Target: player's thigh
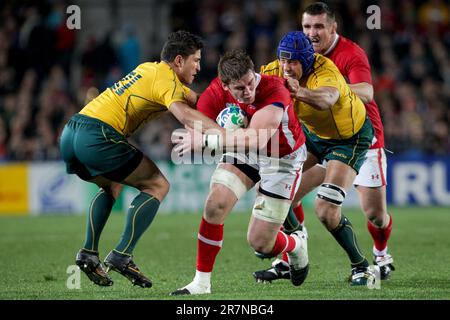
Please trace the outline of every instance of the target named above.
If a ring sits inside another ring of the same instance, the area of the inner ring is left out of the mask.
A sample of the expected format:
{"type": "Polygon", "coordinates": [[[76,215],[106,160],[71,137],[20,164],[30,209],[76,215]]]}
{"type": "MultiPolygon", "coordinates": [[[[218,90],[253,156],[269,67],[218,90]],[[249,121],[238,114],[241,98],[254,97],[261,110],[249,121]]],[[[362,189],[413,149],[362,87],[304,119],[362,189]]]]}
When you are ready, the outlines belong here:
{"type": "Polygon", "coordinates": [[[352,184],[356,175],[356,171],[351,167],[347,164],[338,160],[330,160],[327,164],[325,176],[323,183],[328,183],[336,185],[345,190],[348,190],[352,184]]]}
{"type": "Polygon", "coordinates": [[[264,156],[259,156],[258,162],[259,166],[259,174],[261,179],[258,191],[266,196],[275,198],[293,200],[302,180],[302,168],[307,156],[306,146],[304,145],[291,153],[281,158],[275,158],[264,156]]]}
{"type": "Polygon", "coordinates": [[[379,187],[387,185],[386,177],[387,169],[387,164],[385,152],[381,147],[376,149],[369,149],[366,154],[364,161],[361,166],[359,172],[354,181],[353,184],[357,186],[372,187],[379,187]]]}
{"type": "Polygon", "coordinates": [[[336,160],[346,165],[351,168],[357,173],[358,173],[366,158],[366,156],[373,139],[373,128],[369,120],[367,119],[361,129],[353,136],[347,139],[338,140],[332,139],[323,139],[310,133],[309,138],[316,143],[315,148],[319,153],[317,155],[320,160],[328,160],[326,161],[336,160]]]}
{"type": "Polygon", "coordinates": [[[369,219],[376,219],[381,217],[387,213],[386,196],[386,176],[387,166],[386,157],[383,148],[379,148],[377,149],[371,149],[367,152],[366,157],[353,183],[355,186],[359,196],[362,209],[369,219]]]}
{"type": "Polygon", "coordinates": [[[205,204],[204,213],[204,217],[208,222],[216,224],[222,224],[238,200],[240,195],[253,187],[254,183],[246,174],[230,163],[220,163],[213,175],[211,181],[210,190],[205,204]],[[235,189],[242,190],[237,193],[235,189]]]}
{"type": "Polygon", "coordinates": [[[112,181],[120,183],[134,171],[142,160],[143,155],[141,151],[129,143],[126,138],[112,127],[100,120],[77,114],[71,118],[71,123],[74,127],[73,140],[73,147],[74,159],[86,169],[91,178],[102,176],[112,181]]]}
{"type": "Polygon", "coordinates": [[[321,165],[316,165],[312,166],[309,170],[303,171],[301,183],[293,201],[295,203],[301,200],[304,196],[312,191],[322,183],[325,177],[326,169],[321,165]]]}

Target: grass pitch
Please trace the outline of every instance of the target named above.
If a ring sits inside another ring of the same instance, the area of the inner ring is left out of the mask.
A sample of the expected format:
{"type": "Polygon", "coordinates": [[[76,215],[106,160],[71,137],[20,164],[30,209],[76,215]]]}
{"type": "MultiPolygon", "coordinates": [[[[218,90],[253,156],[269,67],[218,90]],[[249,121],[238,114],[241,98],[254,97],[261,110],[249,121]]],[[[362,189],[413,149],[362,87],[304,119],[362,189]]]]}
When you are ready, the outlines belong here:
{"type": "MultiPolygon", "coordinates": [[[[153,281],[153,287],[149,289],[133,287],[129,281],[116,273],[111,273],[115,282],[112,287],[98,287],[91,283],[85,275],[81,273],[80,289],[68,289],[66,283],[69,276],[66,272],[68,267],[74,264],[74,258],[84,239],[85,216],[0,217],[0,299],[106,299],[231,300],[236,299],[283,300],[302,299],[450,299],[450,238],[449,234],[450,218],[450,208],[390,208],[394,220],[389,249],[395,260],[396,269],[391,280],[381,283],[381,289],[377,290],[350,287],[346,282],[350,269],[346,255],[326,230],[320,224],[311,212],[307,212],[306,219],[309,235],[310,273],[302,287],[293,287],[289,281],[282,280],[267,284],[259,284],[254,281],[252,272],[269,266],[269,262],[257,259],[246,242],[246,233],[249,215],[235,213],[231,214],[225,224],[225,236],[223,248],[217,258],[212,280],[212,294],[204,296],[170,297],[169,293],[175,289],[185,285],[192,280],[195,270],[196,238],[200,219],[200,214],[187,214],[159,215],[138,244],[134,254],[134,260],[153,281]]],[[[100,254],[102,259],[116,245],[122,232],[124,217],[120,214],[112,214],[101,238],[100,254]]],[[[372,241],[367,231],[363,214],[358,210],[346,210],[345,214],[352,222],[359,238],[359,243],[367,257],[371,260],[372,241]]]]}

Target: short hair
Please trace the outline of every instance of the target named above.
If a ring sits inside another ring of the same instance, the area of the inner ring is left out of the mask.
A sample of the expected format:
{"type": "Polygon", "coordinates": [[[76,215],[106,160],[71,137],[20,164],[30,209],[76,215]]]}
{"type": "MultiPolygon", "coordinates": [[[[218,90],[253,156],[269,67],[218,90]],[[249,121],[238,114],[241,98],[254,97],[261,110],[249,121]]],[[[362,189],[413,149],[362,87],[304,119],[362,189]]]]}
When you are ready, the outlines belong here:
{"type": "Polygon", "coordinates": [[[161,60],[168,62],[173,62],[176,56],[180,55],[185,58],[193,54],[198,50],[203,48],[203,43],[202,39],[198,36],[184,30],[180,30],[175,32],[170,33],[167,40],[164,45],[161,52],[161,60]]]}
{"type": "Polygon", "coordinates": [[[329,20],[335,21],[336,19],[335,13],[334,10],[329,7],[326,3],[322,2],[316,2],[309,5],[305,8],[304,13],[306,13],[313,16],[318,15],[324,14],[325,12],[329,20]]]}
{"type": "Polygon", "coordinates": [[[252,60],[248,54],[242,50],[238,49],[226,52],[220,59],[218,66],[218,74],[221,81],[226,85],[230,84],[230,82],[239,80],[240,79],[247,74],[249,70],[254,71],[254,64],[252,60]]]}

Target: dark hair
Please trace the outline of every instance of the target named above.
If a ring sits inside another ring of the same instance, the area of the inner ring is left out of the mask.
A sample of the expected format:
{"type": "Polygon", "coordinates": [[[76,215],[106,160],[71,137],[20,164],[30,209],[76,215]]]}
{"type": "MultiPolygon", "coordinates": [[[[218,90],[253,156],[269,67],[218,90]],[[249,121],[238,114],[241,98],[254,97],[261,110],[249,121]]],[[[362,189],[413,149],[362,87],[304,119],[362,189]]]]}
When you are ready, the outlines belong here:
{"type": "Polygon", "coordinates": [[[232,50],[225,53],[221,58],[218,65],[218,74],[220,79],[224,84],[228,85],[230,82],[238,80],[248,73],[249,69],[250,70],[254,71],[254,64],[252,60],[248,54],[245,51],[237,49],[239,50],[232,50]]]}
{"type": "Polygon", "coordinates": [[[167,40],[164,45],[161,52],[161,60],[163,61],[170,62],[174,61],[175,57],[179,55],[186,57],[193,54],[198,50],[203,48],[203,43],[202,39],[198,36],[184,30],[180,30],[175,32],[170,33],[167,40]]]}
{"type": "Polygon", "coordinates": [[[316,15],[320,15],[324,13],[327,15],[328,19],[335,21],[335,14],[334,10],[329,7],[326,3],[322,2],[316,2],[311,4],[305,8],[304,13],[315,16],[316,15]]]}

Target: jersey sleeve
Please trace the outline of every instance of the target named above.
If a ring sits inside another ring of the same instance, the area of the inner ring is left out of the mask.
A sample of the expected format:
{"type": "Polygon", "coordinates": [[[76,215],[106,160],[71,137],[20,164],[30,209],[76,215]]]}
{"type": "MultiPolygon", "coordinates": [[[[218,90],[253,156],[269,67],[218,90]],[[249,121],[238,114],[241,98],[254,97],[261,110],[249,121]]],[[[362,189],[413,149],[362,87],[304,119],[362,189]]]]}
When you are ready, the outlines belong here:
{"type": "Polygon", "coordinates": [[[224,107],[223,103],[223,99],[214,90],[211,84],[200,96],[197,103],[197,110],[204,114],[206,116],[210,118],[215,121],[217,116],[224,107]]]}
{"type": "Polygon", "coordinates": [[[347,69],[348,79],[351,84],[364,82],[372,84],[371,70],[367,56],[361,49],[355,52],[348,61],[347,65],[347,69]]]}
{"type": "Polygon", "coordinates": [[[291,100],[290,94],[288,90],[285,86],[285,80],[281,78],[273,78],[264,90],[265,94],[264,98],[261,100],[260,104],[264,106],[273,105],[283,108],[287,107],[291,103],[292,99],[291,100]]]}
{"type": "Polygon", "coordinates": [[[185,94],[186,96],[186,90],[190,90],[188,88],[182,85],[179,81],[167,79],[160,79],[155,85],[153,92],[154,92],[153,97],[156,102],[169,108],[173,102],[182,102],[186,103],[185,94]]]}

